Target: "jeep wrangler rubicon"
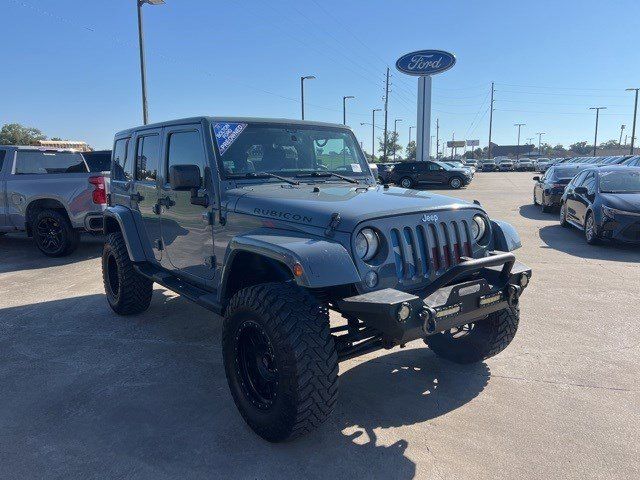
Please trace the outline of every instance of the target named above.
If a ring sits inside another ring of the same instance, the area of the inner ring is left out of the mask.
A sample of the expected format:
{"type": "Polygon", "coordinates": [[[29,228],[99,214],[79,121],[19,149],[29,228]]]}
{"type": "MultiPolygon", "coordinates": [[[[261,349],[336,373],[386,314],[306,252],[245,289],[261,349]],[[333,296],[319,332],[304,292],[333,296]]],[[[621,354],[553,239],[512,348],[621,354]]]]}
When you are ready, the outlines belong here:
{"type": "Polygon", "coordinates": [[[284,441],[313,430],[327,418],[337,401],[339,361],[381,349],[389,349],[421,338],[436,355],[460,363],[479,362],[502,351],[513,340],[519,321],[518,301],[531,276],[531,270],[517,261],[511,251],[521,246],[518,235],[509,224],[490,219],[480,205],[436,194],[376,184],[352,130],[342,125],[286,120],[199,117],[149,125],[117,133],[113,150],[111,191],[104,221],[106,240],[102,261],[106,297],[113,311],[123,315],[138,314],[149,307],[155,282],[224,317],[222,336],[223,358],[230,391],[241,415],[257,434],[272,442],[284,441]],[[339,313],[345,321],[330,325],[329,311],[339,313]]]}

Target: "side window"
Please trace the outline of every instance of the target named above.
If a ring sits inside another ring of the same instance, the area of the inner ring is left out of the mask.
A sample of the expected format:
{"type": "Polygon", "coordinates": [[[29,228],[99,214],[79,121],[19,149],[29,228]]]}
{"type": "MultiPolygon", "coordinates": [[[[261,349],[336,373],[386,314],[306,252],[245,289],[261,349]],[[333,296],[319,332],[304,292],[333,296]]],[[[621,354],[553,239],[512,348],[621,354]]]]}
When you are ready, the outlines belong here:
{"type": "Polygon", "coordinates": [[[6,155],[6,151],[4,150],[0,150],[0,173],[2,172],[4,161],[4,159],[6,155]]]}
{"type": "Polygon", "coordinates": [[[430,162],[428,162],[428,170],[433,171],[437,171],[441,170],[441,167],[437,164],[430,162]]]}
{"type": "Polygon", "coordinates": [[[159,135],[150,135],[146,136],[140,137],[137,140],[136,151],[136,180],[143,181],[155,182],[157,175],[159,151],[159,135]]]}
{"type": "Polygon", "coordinates": [[[170,180],[170,167],[178,165],[194,165],[199,166],[202,184],[205,184],[207,161],[204,153],[201,136],[198,131],[187,131],[171,133],[168,138],[169,145],[167,163],[167,184],[170,180]]]}
{"type": "Polygon", "coordinates": [[[586,187],[589,193],[594,193],[595,191],[595,185],[596,181],[594,173],[589,173],[586,177],[583,183],[583,186],[586,187]]]}
{"type": "Polygon", "coordinates": [[[580,186],[586,174],[586,172],[582,172],[575,176],[571,182],[571,184],[573,187],[580,186]]]}
{"type": "Polygon", "coordinates": [[[113,176],[114,180],[128,181],[133,179],[133,162],[129,159],[127,154],[129,139],[126,138],[117,140],[114,145],[113,156],[113,176]]]}

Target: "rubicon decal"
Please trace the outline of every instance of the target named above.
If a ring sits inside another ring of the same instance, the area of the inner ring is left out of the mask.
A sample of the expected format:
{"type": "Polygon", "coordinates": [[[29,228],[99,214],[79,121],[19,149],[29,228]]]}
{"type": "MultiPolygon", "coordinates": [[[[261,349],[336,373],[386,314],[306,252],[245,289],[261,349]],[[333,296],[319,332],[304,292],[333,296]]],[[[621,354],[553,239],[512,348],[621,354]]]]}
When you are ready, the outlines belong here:
{"type": "Polygon", "coordinates": [[[261,216],[266,216],[283,219],[284,220],[290,220],[299,222],[312,223],[312,217],[298,214],[290,212],[285,212],[260,208],[254,208],[254,214],[261,216]]]}

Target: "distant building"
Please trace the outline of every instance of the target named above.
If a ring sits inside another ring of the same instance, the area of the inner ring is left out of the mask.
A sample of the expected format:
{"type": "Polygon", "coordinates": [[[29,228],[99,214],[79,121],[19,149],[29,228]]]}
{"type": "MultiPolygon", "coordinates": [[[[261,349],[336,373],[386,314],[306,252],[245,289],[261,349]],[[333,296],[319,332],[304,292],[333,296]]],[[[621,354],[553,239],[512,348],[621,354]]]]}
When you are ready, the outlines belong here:
{"type": "Polygon", "coordinates": [[[78,141],[47,140],[41,140],[38,142],[39,146],[51,148],[70,149],[81,151],[91,151],[93,150],[86,142],[78,141]]]}
{"type": "Polygon", "coordinates": [[[508,157],[525,156],[533,155],[537,154],[537,147],[531,144],[517,145],[499,145],[492,143],[491,152],[493,157],[500,156],[510,156],[508,157]]]}

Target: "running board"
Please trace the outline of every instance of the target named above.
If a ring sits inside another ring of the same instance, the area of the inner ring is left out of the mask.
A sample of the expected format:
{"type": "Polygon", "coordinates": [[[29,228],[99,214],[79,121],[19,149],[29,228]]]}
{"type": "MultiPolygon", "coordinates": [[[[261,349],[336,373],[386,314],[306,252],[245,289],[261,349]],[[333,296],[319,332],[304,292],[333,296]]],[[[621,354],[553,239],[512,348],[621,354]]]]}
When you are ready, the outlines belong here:
{"type": "Polygon", "coordinates": [[[222,314],[222,307],[218,301],[217,293],[206,290],[187,282],[181,278],[164,270],[147,263],[138,263],[133,266],[137,272],[170,290],[183,296],[189,300],[217,314],[222,314]]]}

